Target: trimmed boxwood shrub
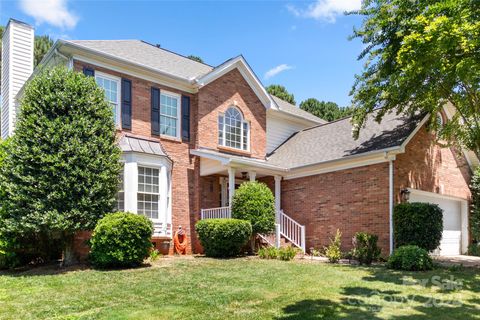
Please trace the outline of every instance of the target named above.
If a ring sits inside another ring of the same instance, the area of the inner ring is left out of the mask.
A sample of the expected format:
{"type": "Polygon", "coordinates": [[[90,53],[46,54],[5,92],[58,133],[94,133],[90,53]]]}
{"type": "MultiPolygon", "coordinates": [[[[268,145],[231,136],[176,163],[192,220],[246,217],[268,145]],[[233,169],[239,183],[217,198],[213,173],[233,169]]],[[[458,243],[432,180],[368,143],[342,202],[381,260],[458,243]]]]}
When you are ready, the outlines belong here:
{"type": "Polygon", "coordinates": [[[240,185],[240,186],[235,192],[232,203],[232,218],[247,220],[251,223],[253,234],[264,233],[269,233],[273,231],[275,227],[275,202],[273,194],[266,184],[257,182],[247,182],[240,185]]]}
{"type": "Polygon", "coordinates": [[[92,263],[96,266],[101,268],[114,267],[134,267],[139,265],[149,256],[149,252],[152,246],[151,239],[153,232],[153,226],[151,220],[144,216],[131,213],[117,212],[108,214],[98,222],[95,228],[90,242],[91,248],[90,258],[92,263]]]}
{"type": "Polygon", "coordinates": [[[380,256],[381,250],[377,245],[378,237],[377,235],[371,234],[364,232],[359,232],[355,234],[354,241],[353,257],[361,264],[370,265],[374,261],[378,260],[379,256],[380,256]]]}
{"type": "Polygon", "coordinates": [[[394,236],[396,247],[407,245],[416,245],[428,251],[433,251],[439,246],[442,235],[443,227],[443,211],[437,204],[423,203],[403,203],[397,205],[394,210],[394,236]]]}
{"type": "Polygon", "coordinates": [[[387,267],[392,269],[410,271],[420,271],[429,270],[433,269],[433,262],[427,251],[424,249],[414,245],[408,245],[397,248],[394,252],[390,257],[387,263],[387,267]]]}
{"type": "Polygon", "coordinates": [[[196,225],[196,230],[206,255],[212,257],[228,257],[237,256],[242,248],[245,246],[252,233],[252,227],[249,221],[236,219],[206,219],[199,221],[196,225]]]}

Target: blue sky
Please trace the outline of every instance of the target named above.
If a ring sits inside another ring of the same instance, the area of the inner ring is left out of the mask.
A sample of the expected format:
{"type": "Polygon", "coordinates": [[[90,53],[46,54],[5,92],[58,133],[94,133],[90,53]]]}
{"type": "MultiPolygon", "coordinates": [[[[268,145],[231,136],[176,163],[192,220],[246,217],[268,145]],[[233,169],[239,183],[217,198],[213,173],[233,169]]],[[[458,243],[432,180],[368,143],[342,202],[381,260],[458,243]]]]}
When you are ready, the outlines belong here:
{"type": "Polygon", "coordinates": [[[335,102],[342,106],[348,105],[350,101],[349,92],[354,80],[354,74],[360,72],[362,64],[356,58],[364,45],[358,40],[348,41],[354,25],[360,25],[361,19],[356,16],[343,16],[342,11],[358,8],[360,0],[269,1],[262,2],[256,1],[235,2],[229,1],[174,1],[78,1],[56,0],[28,0],[10,1],[0,0],[0,24],[5,25],[10,17],[35,25],[36,34],[47,34],[54,38],[87,39],[141,39],[185,55],[193,54],[201,57],[209,64],[215,66],[232,57],[242,53],[264,84],[282,84],[295,95],[297,103],[309,97],[335,102]]]}

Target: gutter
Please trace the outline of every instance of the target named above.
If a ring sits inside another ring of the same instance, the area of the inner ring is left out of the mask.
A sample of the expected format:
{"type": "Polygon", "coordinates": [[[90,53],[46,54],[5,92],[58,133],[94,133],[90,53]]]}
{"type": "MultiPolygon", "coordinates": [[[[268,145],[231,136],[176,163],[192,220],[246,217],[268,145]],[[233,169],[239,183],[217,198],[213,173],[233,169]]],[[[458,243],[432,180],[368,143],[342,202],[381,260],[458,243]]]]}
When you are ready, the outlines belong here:
{"type": "Polygon", "coordinates": [[[393,235],[393,220],[394,198],[394,170],[393,161],[395,160],[389,160],[389,247],[390,251],[389,254],[392,255],[394,246],[393,235]]]}

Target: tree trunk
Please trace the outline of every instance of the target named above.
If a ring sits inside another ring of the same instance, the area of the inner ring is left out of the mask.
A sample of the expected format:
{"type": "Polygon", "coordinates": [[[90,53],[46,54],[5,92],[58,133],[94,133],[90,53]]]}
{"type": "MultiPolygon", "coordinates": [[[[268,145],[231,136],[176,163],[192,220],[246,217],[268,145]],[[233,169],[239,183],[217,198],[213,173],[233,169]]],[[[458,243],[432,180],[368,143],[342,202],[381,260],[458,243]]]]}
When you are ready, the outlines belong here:
{"type": "Polygon", "coordinates": [[[72,234],[67,234],[65,235],[64,236],[64,245],[62,259],[62,266],[65,267],[73,265],[79,262],[75,254],[74,249],[74,235],[72,234]]]}

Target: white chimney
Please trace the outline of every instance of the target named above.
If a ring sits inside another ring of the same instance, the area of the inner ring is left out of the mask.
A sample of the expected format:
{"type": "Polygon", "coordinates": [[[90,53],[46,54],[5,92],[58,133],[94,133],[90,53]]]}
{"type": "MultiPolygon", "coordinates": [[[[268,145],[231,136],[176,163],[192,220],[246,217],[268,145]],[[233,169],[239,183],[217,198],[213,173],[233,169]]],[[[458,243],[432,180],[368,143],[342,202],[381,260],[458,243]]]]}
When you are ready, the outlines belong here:
{"type": "Polygon", "coordinates": [[[12,135],[14,129],[16,117],[16,96],[25,83],[33,72],[34,54],[34,31],[33,27],[25,23],[12,19],[10,19],[3,35],[2,42],[2,75],[1,92],[2,96],[1,103],[1,138],[4,139],[12,135]]]}

